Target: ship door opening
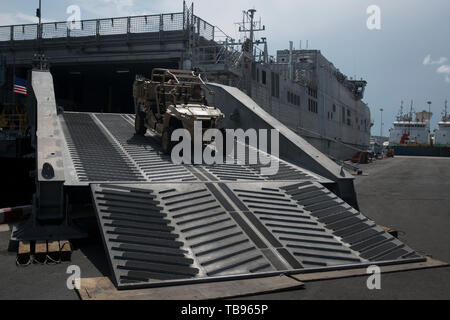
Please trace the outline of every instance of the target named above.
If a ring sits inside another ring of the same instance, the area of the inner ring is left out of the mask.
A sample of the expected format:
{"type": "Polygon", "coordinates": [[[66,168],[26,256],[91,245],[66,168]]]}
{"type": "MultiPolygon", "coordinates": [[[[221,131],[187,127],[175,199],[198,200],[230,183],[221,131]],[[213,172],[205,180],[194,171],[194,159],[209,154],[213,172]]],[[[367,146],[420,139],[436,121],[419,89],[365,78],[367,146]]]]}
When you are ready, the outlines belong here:
{"type": "Polygon", "coordinates": [[[132,88],[136,75],[142,75],[150,78],[153,68],[177,68],[178,63],[166,63],[162,64],[148,63],[131,63],[129,64],[117,64],[57,65],[52,65],[51,70],[54,80],[56,102],[58,107],[62,107],[65,111],[86,112],[123,113],[134,113],[134,105],[132,93],[132,88]]]}

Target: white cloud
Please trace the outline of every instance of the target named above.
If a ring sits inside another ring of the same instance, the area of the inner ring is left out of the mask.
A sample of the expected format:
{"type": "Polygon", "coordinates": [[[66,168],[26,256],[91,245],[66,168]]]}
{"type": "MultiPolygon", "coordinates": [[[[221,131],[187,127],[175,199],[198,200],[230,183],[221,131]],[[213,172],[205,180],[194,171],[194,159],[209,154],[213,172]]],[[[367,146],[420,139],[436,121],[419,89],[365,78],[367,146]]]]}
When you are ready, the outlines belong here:
{"type": "Polygon", "coordinates": [[[0,17],[1,25],[12,25],[16,23],[17,22],[14,16],[14,15],[7,13],[0,13],[0,17]]]}
{"type": "MultiPolygon", "coordinates": [[[[30,15],[25,14],[21,12],[20,12],[15,15],[15,16],[21,23],[25,22],[32,23],[38,23],[39,21],[39,19],[37,17],[30,15]]],[[[45,23],[51,22],[55,22],[54,20],[42,18],[42,22],[45,23]]]]}
{"type": "Polygon", "coordinates": [[[440,57],[439,60],[433,61],[432,64],[442,64],[448,61],[449,60],[445,57],[440,57]]]}
{"type": "Polygon", "coordinates": [[[442,73],[450,75],[450,65],[443,65],[439,67],[436,71],[438,73],[442,73]]]}
{"type": "Polygon", "coordinates": [[[97,18],[104,17],[108,17],[127,16],[136,15],[134,0],[101,0],[97,1],[87,0],[79,0],[78,3],[83,11],[84,10],[92,14],[97,18]]]}
{"type": "Polygon", "coordinates": [[[438,64],[439,65],[444,63],[448,61],[449,60],[445,57],[441,57],[437,60],[432,60],[431,56],[429,53],[424,59],[423,64],[426,65],[434,65],[438,64]]]}
{"type": "Polygon", "coordinates": [[[435,71],[440,74],[445,74],[445,81],[448,83],[450,83],[450,65],[442,65],[435,71]]]}
{"type": "Polygon", "coordinates": [[[446,82],[450,82],[450,65],[443,64],[449,60],[445,57],[441,57],[437,60],[432,60],[431,54],[429,54],[424,58],[423,65],[439,65],[441,66],[436,69],[437,74],[444,74],[445,76],[445,80],[446,82]]]}
{"type": "MultiPolygon", "coordinates": [[[[31,15],[28,15],[21,12],[15,14],[7,13],[0,13],[0,17],[1,25],[14,25],[21,24],[38,23],[38,18],[31,15]]],[[[46,19],[42,19],[42,22],[46,23],[47,22],[55,22],[54,20],[46,19]]]]}

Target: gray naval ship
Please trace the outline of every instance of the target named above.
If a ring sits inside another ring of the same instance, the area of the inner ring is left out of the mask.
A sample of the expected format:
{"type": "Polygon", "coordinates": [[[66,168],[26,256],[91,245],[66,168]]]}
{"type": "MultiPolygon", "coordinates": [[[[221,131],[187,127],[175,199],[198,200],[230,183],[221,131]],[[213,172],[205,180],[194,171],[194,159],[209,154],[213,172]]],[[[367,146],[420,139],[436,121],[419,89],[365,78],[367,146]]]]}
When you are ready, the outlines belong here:
{"type": "MultiPolygon", "coordinates": [[[[35,158],[30,192],[26,196],[21,182],[14,188],[18,172],[29,173],[15,160],[12,165],[3,167],[13,178],[7,180],[9,192],[20,195],[21,204],[33,203],[30,217],[22,221],[3,237],[3,249],[10,236],[18,245],[18,256],[2,253],[3,287],[23,297],[40,297],[38,289],[58,296],[62,290],[66,295],[67,272],[43,272],[36,268],[8,271],[16,261],[26,263],[57,253],[60,257],[69,250],[67,241],[86,237],[97,245],[101,240],[105,249],[86,254],[88,250],[74,250],[72,265],[89,265],[108,275],[117,289],[130,289],[204,282],[212,282],[320,271],[356,270],[376,264],[380,266],[423,262],[427,260],[359,212],[352,175],[311,146],[281,123],[285,122],[328,154],[344,154],[344,145],[350,155],[368,143],[368,133],[357,127],[370,121],[367,107],[361,101],[365,83],[347,79],[322,57],[319,51],[281,51],[276,58],[269,58],[266,39],[255,40],[254,33],[263,27],[254,20],[254,9],[245,12],[241,30],[247,30],[248,36],[240,42],[227,37],[218,40],[218,28],[195,16],[192,9],[185,6],[183,12],[134,17],[110,18],[82,21],[80,29],[71,30],[65,22],[0,27],[0,55],[6,57],[3,72],[6,80],[0,90],[0,101],[7,101],[13,90],[13,77],[27,79],[27,96],[17,97],[16,104],[26,105],[28,118],[35,147],[35,158]],[[260,164],[254,165],[239,162],[232,165],[178,165],[161,152],[162,148],[152,136],[135,136],[132,87],[137,74],[149,74],[158,67],[181,69],[197,69],[211,81],[226,83],[236,87],[211,84],[226,118],[244,130],[252,128],[278,129],[280,133],[280,157],[270,156],[280,169],[276,175],[264,175],[260,164]],[[103,257],[109,273],[96,263],[103,257]],[[17,286],[18,283],[33,283],[33,286],[17,286]],[[64,282],[58,282],[56,274],[62,275],[64,282]],[[364,137],[353,142],[350,137],[364,137]]],[[[21,111],[14,106],[5,118],[10,124],[11,114],[21,111]]],[[[9,194],[4,195],[5,205],[12,206],[9,194]]]]}
{"type": "Polygon", "coordinates": [[[275,57],[269,55],[267,38],[257,38],[256,34],[267,29],[255,17],[256,9],[244,11],[239,27],[242,37],[236,40],[227,35],[219,28],[194,15],[194,5],[188,6],[185,2],[183,12],[160,15],[92,20],[82,21],[80,30],[70,30],[66,22],[43,24],[40,36],[37,25],[4,26],[0,28],[0,56],[2,60],[0,72],[4,81],[0,82],[1,145],[2,155],[21,156],[28,148],[17,148],[17,142],[21,136],[12,135],[9,127],[13,120],[7,105],[12,104],[13,113],[29,118],[34,113],[28,109],[28,115],[14,110],[29,104],[24,96],[13,93],[13,80],[18,76],[26,80],[33,52],[40,47],[49,55],[56,86],[57,105],[69,111],[129,112],[133,111],[131,89],[135,74],[149,74],[154,67],[169,67],[175,69],[192,69],[200,71],[209,82],[216,82],[236,87],[243,91],[265,110],[296,133],[307,139],[312,145],[333,159],[346,160],[361,152],[369,149],[371,121],[369,107],[362,101],[367,81],[348,78],[317,50],[294,50],[291,42],[289,50],[278,50],[275,57]],[[88,39],[96,42],[93,48],[81,39],[88,39]],[[142,37],[151,37],[143,43],[142,37]]]}
{"type": "Polygon", "coordinates": [[[243,11],[243,18],[238,30],[245,35],[237,41],[225,35],[219,46],[198,48],[193,55],[193,65],[205,73],[210,82],[218,82],[237,87],[246,93],[265,110],[292,130],[306,139],[322,152],[335,159],[347,160],[361,152],[368,150],[370,143],[371,116],[369,106],[362,101],[367,83],[362,79],[358,80],[347,77],[337,68],[318,50],[294,50],[292,41],[288,50],[278,50],[275,57],[268,55],[267,38],[256,39],[255,33],[267,29],[255,17],[256,10],[243,11]]]}

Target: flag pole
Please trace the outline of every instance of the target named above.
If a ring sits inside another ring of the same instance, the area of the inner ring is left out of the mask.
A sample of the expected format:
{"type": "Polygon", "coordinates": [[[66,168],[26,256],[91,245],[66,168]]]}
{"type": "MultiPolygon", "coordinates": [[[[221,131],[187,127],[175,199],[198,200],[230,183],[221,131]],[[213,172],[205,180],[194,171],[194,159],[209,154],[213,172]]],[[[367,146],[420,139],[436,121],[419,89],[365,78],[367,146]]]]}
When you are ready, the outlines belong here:
{"type": "Polygon", "coordinates": [[[13,72],[12,79],[13,77],[12,82],[12,91],[13,99],[12,99],[14,106],[16,102],[16,97],[14,92],[15,76],[16,68],[16,64],[15,51],[13,54],[13,72]]]}
{"type": "Polygon", "coordinates": [[[36,17],[38,17],[37,36],[38,45],[38,49],[39,53],[41,52],[41,48],[42,32],[42,11],[41,0],[39,0],[39,6],[37,10],[36,11],[36,17]]]}

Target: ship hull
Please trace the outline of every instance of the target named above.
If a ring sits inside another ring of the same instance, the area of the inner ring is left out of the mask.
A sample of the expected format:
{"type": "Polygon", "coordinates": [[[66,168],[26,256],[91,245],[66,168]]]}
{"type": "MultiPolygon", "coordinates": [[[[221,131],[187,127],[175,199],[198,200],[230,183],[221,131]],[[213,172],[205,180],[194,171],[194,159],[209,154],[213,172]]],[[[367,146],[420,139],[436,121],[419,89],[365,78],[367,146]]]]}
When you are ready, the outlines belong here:
{"type": "Polygon", "coordinates": [[[450,147],[423,146],[395,146],[393,147],[395,155],[412,156],[420,156],[441,157],[450,157],[450,147]]]}

